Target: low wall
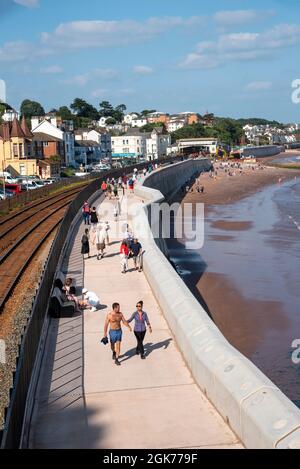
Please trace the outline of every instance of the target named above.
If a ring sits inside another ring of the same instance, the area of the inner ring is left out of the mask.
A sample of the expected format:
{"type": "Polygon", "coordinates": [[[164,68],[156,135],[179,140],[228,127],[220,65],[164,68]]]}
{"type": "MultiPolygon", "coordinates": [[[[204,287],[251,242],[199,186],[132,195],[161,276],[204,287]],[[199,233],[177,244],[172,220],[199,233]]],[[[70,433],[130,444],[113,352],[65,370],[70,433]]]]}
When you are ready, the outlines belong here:
{"type": "Polygon", "coordinates": [[[144,272],[189,368],[200,388],[239,437],[247,448],[300,448],[300,411],[256,366],[230,345],[159,249],[154,239],[149,223],[149,206],[154,202],[159,203],[164,200],[163,193],[167,193],[183,184],[188,176],[207,167],[208,161],[195,160],[176,164],[146,177],[144,186],[136,187],[136,194],[146,202],[135,215],[133,222],[134,231],[141,241],[145,250],[144,263],[144,272]],[[154,189],[149,188],[153,184],[154,189]]]}
{"type": "Polygon", "coordinates": [[[283,146],[269,145],[265,146],[251,147],[247,147],[243,148],[242,153],[244,157],[247,157],[252,155],[257,158],[275,156],[285,151],[285,147],[283,146]]]}

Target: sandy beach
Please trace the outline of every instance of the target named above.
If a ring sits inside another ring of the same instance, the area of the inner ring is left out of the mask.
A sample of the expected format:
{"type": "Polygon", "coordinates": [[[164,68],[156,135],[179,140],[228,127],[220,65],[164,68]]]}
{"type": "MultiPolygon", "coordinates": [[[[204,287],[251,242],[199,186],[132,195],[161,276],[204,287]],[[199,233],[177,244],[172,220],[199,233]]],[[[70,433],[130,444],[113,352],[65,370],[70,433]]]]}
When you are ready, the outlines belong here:
{"type": "MultiPolygon", "coordinates": [[[[281,168],[270,166],[274,158],[259,159],[253,165],[241,164],[242,174],[238,168],[230,168],[230,162],[228,167],[224,166],[219,162],[214,165],[216,170],[217,175],[214,179],[209,173],[204,173],[200,176],[199,181],[200,186],[204,186],[204,194],[199,194],[196,190],[196,183],[191,186],[193,192],[189,191],[183,198],[183,202],[202,202],[209,205],[220,204],[225,204],[232,203],[256,192],[270,184],[279,184],[279,180],[283,182],[300,176],[300,170],[281,168]],[[229,170],[231,170],[232,176],[229,176],[229,170]],[[252,167],[256,168],[253,171],[252,167]]],[[[287,155],[283,154],[283,162],[287,155]]],[[[182,197],[179,193],[178,197],[182,197]]]]}
{"type": "MultiPolygon", "coordinates": [[[[232,345],[249,358],[260,368],[293,400],[300,403],[297,391],[298,386],[283,384],[295,382],[288,355],[295,329],[299,328],[300,324],[293,310],[293,303],[297,304],[298,299],[294,300],[288,293],[298,295],[297,291],[290,292],[295,278],[288,278],[290,267],[295,272],[296,267],[289,264],[283,274],[289,279],[287,283],[289,291],[282,290],[277,296],[272,294],[280,282],[277,277],[278,253],[264,260],[265,253],[269,250],[265,247],[266,239],[261,241],[262,247],[258,246],[258,237],[263,236],[267,226],[270,231],[265,238],[273,242],[273,248],[282,251],[282,244],[288,249],[288,239],[286,231],[272,226],[272,220],[268,220],[268,209],[273,206],[264,207],[265,189],[284,188],[287,181],[299,183],[300,170],[278,168],[265,165],[273,163],[271,157],[268,161],[260,160],[252,166],[242,165],[240,168],[215,164],[216,177],[208,173],[203,173],[195,184],[190,184],[189,192],[177,196],[178,201],[193,203],[201,202],[205,204],[205,215],[206,223],[204,248],[194,252],[185,251],[180,240],[168,240],[172,262],[182,270],[184,281],[232,345]],[[266,218],[264,229],[261,229],[259,217],[266,218]],[[270,273],[261,271],[263,262],[270,269],[270,273]],[[204,194],[197,192],[197,187],[204,187],[204,194]],[[260,213],[260,205],[266,212],[266,217],[260,213]],[[260,297],[255,289],[264,291],[260,297]],[[287,381],[284,373],[291,373],[287,381]],[[249,292],[247,287],[249,277],[249,292]]],[[[299,237],[297,229],[294,236],[299,237]]],[[[293,255],[299,256],[297,250],[293,255]]]]}

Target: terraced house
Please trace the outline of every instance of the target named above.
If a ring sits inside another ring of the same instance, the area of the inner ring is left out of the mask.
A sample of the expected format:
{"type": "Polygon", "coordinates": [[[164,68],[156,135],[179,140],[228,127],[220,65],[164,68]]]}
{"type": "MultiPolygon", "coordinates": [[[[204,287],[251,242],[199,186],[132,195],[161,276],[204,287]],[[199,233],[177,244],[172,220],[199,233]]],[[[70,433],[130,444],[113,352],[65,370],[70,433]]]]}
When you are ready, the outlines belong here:
{"type": "Polygon", "coordinates": [[[21,122],[15,117],[12,122],[4,122],[0,127],[0,159],[1,171],[8,171],[14,175],[20,175],[24,176],[29,175],[39,175],[38,161],[36,157],[35,146],[32,144],[33,136],[28,127],[24,117],[21,122]]]}
{"type": "Polygon", "coordinates": [[[64,156],[64,150],[63,141],[50,135],[39,133],[33,134],[28,127],[24,116],[20,122],[16,117],[10,122],[4,122],[0,127],[0,171],[7,171],[16,176],[28,176],[32,175],[44,178],[56,176],[60,174],[61,161],[64,156]]]}

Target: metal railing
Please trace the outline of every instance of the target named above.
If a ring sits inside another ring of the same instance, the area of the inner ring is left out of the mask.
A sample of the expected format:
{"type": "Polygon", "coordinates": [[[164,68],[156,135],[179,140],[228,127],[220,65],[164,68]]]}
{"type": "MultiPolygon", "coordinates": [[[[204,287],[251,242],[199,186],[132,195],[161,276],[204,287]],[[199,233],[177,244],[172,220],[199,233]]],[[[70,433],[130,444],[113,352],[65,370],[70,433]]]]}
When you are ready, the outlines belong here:
{"type": "MultiPolygon", "coordinates": [[[[149,165],[149,162],[143,164],[135,165],[120,169],[107,172],[100,178],[94,180],[80,192],[70,205],[61,224],[51,248],[42,276],[29,319],[22,340],[17,361],[16,371],[14,377],[14,382],[10,397],[10,403],[5,415],[5,422],[3,431],[0,431],[0,441],[1,449],[15,449],[19,448],[28,391],[36,359],[42,328],[48,309],[49,298],[51,293],[56,268],[71,224],[74,218],[82,206],[85,200],[88,200],[93,193],[100,189],[100,185],[103,179],[109,177],[119,178],[125,173],[130,174],[135,167],[141,170],[149,165]]],[[[170,162],[179,159],[173,157],[155,161],[155,163],[170,162]]]]}
{"type": "MultiPolygon", "coordinates": [[[[0,201],[0,214],[3,215],[7,214],[11,210],[27,205],[29,203],[47,196],[56,191],[72,184],[80,182],[88,181],[93,179],[93,177],[89,175],[84,178],[80,177],[75,177],[63,179],[56,183],[50,184],[40,188],[32,190],[28,190],[9,198],[0,201]]],[[[0,184],[0,188],[2,188],[1,183],[0,184]]]]}

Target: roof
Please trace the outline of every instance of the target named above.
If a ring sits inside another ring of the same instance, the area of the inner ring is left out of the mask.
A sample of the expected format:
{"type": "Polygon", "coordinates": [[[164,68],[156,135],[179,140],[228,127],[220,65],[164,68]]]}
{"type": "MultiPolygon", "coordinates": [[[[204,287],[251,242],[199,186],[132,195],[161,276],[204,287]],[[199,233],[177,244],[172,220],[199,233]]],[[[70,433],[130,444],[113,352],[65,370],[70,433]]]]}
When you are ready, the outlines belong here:
{"type": "Polygon", "coordinates": [[[52,142],[63,142],[63,140],[59,138],[55,137],[45,133],[39,132],[37,132],[33,134],[33,141],[52,142]]]}
{"type": "Polygon", "coordinates": [[[75,146],[80,147],[101,147],[101,144],[97,142],[90,140],[79,140],[81,141],[76,140],[75,142],[75,146]]]}
{"type": "Polygon", "coordinates": [[[31,140],[33,136],[32,135],[27,126],[23,124],[22,127],[18,119],[15,117],[12,122],[5,122],[1,125],[0,126],[0,137],[5,140],[9,140],[11,138],[19,138],[29,140],[31,140]]]}
{"type": "Polygon", "coordinates": [[[154,131],[155,132],[158,134],[167,135],[168,133],[163,126],[159,127],[155,127],[151,133],[154,131]]]}
{"type": "Polygon", "coordinates": [[[26,137],[21,127],[20,123],[17,119],[16,117],[15,117],[12,123],[12,125],[10,135],[11,137],[26,138],[26,137]]]}
{"type": "Polygon", "coordinates": [[[129,128],[124,136],[131,136],[144,137],[149,133],[141,132],[139,128],[129,128]]]}

